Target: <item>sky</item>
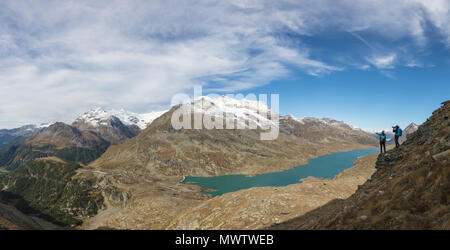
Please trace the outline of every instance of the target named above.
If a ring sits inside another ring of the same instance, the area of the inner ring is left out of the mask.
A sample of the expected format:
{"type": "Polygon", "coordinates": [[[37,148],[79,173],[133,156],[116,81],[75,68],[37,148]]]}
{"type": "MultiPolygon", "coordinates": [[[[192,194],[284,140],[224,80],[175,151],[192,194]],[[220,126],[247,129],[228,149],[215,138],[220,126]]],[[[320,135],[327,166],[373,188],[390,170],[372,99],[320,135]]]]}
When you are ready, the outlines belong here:
{"type": "Polygon", "coordinates": [[[68,1],[48,0],[1,0],[0,5],[0,128],[10,128],[32,123],[55,121],[72,122],[77,115],[97,106],[141,112],[167,109],[174,93],[193,93],[193,85],[202,85],[205,93],[227,94],[231,93],[280,94],[280,113],[298,116],[328,117],[344,121],[364,129],[384,129],[397,124],[404,127],[411,122],[421,123],[450,96],[450,2],[446,0],[279,0],[180,1],[162,0],[86,0],[68,1]]]}

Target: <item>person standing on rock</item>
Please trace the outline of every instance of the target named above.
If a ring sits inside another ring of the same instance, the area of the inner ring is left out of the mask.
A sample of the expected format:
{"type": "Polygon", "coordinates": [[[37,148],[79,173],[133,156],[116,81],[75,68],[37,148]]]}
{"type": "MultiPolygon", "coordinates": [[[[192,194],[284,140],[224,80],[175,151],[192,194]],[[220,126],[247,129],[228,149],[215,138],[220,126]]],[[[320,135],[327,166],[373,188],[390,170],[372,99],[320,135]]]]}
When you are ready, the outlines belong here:
{"type": "Polygon", "coordinates": [[[399,147],[400,146],[399,141],[399,137],[402,136],[402,129],[397,125],[393,127],[393,131],[395,136],[395,141],[396,147],[399,147]]]}
{"type": "Polygon", "coordinates": [[[386,135],[384,129],[381,133],[381,134],[379,133],[375,133],[379,136],[380,146],[380,150],[382,154],[383,152],[383,147],[384,149],[384,153],[386,153],[386,148],[385,143],[386,145],[386,135]]]}

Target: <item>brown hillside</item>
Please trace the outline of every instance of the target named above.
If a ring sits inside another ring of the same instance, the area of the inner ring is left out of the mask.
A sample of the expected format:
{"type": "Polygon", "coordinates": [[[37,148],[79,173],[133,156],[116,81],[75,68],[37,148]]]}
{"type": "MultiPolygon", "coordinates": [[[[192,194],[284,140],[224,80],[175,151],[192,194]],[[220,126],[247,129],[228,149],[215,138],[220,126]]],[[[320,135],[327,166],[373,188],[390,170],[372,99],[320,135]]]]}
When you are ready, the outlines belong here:
{"type": "Polygon", "coordinates": [[[336,199],[319,208],[312,211],[302,216],[270,228],[275,229],[450,229],[450,209],[449,205],[450,195],[450,150],[449,129],[450,101],[446,101],[442,107],[435,111],[431,117],[414,133],[409,136],[407,140],[400,148],[391,150],[378,157],[376,165],[377,170],[371,178],[363,185],[359,187],[355,194],[344,200],[336,199]]]}

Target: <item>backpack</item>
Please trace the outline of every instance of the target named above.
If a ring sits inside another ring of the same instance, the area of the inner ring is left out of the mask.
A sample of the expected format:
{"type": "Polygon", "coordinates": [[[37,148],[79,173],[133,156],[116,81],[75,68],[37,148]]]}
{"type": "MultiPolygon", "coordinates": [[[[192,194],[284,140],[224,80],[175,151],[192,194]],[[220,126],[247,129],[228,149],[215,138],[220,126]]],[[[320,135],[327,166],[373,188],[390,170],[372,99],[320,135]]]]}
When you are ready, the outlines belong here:
{"type": "Polygon", "coordinates": [[[402,130],[400,129],[398,129],[398,132],[399,136],[402,136],[402,130]]]}
{"type": "Polygon", "coordinates": [[[386,140],[386,135],[381,135],[380,140],[380,141],[385,142],[386,140]]]}

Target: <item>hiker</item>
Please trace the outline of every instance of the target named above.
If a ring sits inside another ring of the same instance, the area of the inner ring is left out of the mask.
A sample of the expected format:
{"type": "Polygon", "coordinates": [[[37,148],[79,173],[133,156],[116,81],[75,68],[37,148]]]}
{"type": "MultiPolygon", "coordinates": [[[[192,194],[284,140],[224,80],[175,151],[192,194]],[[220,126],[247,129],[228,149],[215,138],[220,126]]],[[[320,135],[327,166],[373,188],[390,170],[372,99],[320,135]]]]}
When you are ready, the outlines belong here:
{"type": "Polygon", "coordinates": [[[380,148],[382,154],[383,152],[383,147],[384,149],[385,154],[386,152],[386,135],[384,129],[381,133],[381,134],[379,133],[375,133],[379,136],[380,144],[380,148]]]}
{"type": "Polygon", "coordinates": [[[391,128],[393,128],[393,132],[395,136],[395,141],[396,147],[399,147],[400,145],[398,140],[401,135],[402,137],[402,129],[397,125],[395,126],[391,128]]]}

